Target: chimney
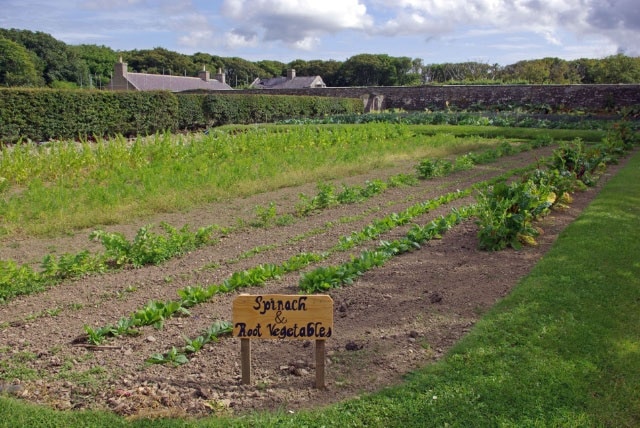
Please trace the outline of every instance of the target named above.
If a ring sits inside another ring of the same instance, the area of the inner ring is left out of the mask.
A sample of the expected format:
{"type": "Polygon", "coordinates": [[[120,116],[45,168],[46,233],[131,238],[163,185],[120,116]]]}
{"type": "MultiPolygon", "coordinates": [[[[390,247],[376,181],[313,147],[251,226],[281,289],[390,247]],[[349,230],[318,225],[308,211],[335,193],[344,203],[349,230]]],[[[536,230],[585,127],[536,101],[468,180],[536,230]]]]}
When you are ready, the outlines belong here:
{"type": "Polygon", "coordinates": [[[118,62],[114,65],[114,75],[117,76],[125,77],[128,72],[128,70],[127,63],[123,62],[122,57],[121,55],[118,62]]]}
{"type": "Polygon", "coordinates": [[[290,69],[288,70],[287,71],[287,80],[292,80],[296,77],[296,73],[295,69],[290,69]]]}
{"type": "Polygon", "coordinates": [[[208,71],[206,71],[206,66],[203,66],[203,70],[199,71],[198,76],[198,77],[206,82],[210,80],[210,72],[208,71]]]}
{"type": "Polygon", "coordinates": [[[226,84],[226,78],[225,74],[222,69],[223,68],[219,68],[218,71],[218,72],[214,78],[224,84],[225,82],[226,84]]]}

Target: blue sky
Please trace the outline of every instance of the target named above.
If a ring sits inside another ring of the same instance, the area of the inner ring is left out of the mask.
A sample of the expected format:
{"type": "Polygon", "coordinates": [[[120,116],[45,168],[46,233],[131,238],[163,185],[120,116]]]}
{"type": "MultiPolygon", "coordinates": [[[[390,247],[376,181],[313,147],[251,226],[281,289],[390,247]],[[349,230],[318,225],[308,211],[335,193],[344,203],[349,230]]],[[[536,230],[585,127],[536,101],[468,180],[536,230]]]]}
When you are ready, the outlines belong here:
{"type": "Polygon", "coordinates": [[[236,56],[252,61],[267,59],[289,62],[296,59],[344,60],[359,53],[379,53],[423,59],[425,64],[472,61],[505,65],[526,59],[557,57],[569,60],[579,58],[600,58],[621,52],[633,56],[640,56],[640,6],[637,0],[216,0],[62,0],[50,1],[0,0],[0,28],[14,28],[45,32],[69,44],[93,44],[109,46],[115,50],[148,49],[160,47],[187,54],[203,52],[221,56],[236,56]]]}

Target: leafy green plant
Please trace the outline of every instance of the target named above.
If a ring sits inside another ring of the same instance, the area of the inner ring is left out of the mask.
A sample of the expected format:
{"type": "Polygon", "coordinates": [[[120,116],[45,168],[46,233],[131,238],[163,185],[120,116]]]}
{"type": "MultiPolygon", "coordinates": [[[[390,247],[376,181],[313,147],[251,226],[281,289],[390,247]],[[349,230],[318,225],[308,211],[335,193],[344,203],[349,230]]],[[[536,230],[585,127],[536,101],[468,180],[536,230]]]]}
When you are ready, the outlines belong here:
{"type": "Polygon", "coordinates": [[[196,286],[188,286],[184,288],[177,291],[178,294],[183,307],[188,308],[203,302],[209,300],[212,296],[213,289],[208,287],[196,286]]]}
{"type": "Polygon", "coordinates": [[[4,261],[0,260],[0,302],[4,302],[8,299],[22,294],[26,294],[42,290],[47,286],[41,275],[37,274],[29,265],[19,265],[13,261],[4,261]]]}
{"type": "Polygon", "coordinates": [[[387,189],[388,185],[384,181],[377,179],[369,181],[368,179],[365,183],[365,188],[361,191],[363,198],[368,198],[379,194],[383,192],[387,189]]]}
{"type": "Polygon", "coordinates": [[[53,255],[49,254],[44,258],[41,265],[43,270],[41,273],[45,278],[58,281],[68,278],[78,278],[93,273],[101,273],[107,270],[104,259],[101,255],[92,255],[87,249],[74,254],[64,254],[57,258],[53,255]]]}
{"type": "Polygon", "coordinates": [[[454,166],[450,161],[443,159],[424,159],[416,166],[417,174],[420,178],[427,179],[435,177],[439,177],[447,175],[453,171],[454,166]]]}
{"type": "Polygon", "coordinates": [[[549,186],[541,184],[537,185],[530,180],[520,182],[514,182],[509,185],[503,183],[499,183],[478,194],[477,221],[480,227],[478,234],[480,244],[480,248],[493,251],[503,249],[509,246],[517,249],[521,248],[521,241],[533,243],[531,240],[540,233],[532,225],[532,220],[546,213],[556,198],[549,186]]]}
{"type": "Polygon", "coordinates": [[[88,336],[88,343],[95,345],[99,345],[104,342],[106,338],[115,334],[116,330],[113,326],[109,325],[95,329],[85,324],[84,329],[88,336]]]}
{"type": "Polygon", "coordinates": [[[457,157],[455,160],[453,168],[456,171],[462,171],[472,169],[475,165],[475,158],[472,154],[467,154],[457,157]]]}
{"type": "Polygon", "coordinates": [[[184,316],[188,316],[189,312],[182,304],[180,301],[170,301],[164,302],[154,301],[150,301],[142,308],[136,311],[132,316],[132,326],[142,326],[153,325],[155,328],[160,329],[166,319],[177,313],[184,316]]]}
{"type": "Polygon", "coordinates": [[[148,363],[157,364],[172,364],[176,366],[184,364],[188,362],[187,354],[192,354],[198,352],[208,343],[213,342],[217,342],[219,338],[225,335],[229,335],[232,331],[232,322],[221,320],[217,320],[211,325],[200,335],[192,339],[184,336],[185,346],[180,350],[173,347],[166,353],[156,353],[151,355],[147,360],[148,363]]]}
{"type": "Polygon", "coordinates": [[[541,134],[536,137],[532,140],[531,140],[530,144],[532,148],[546,147],[551,145],[555,142],[552,136],[548,134],[541,134]]]}
{"type": "Polygon", "coordinates": [[[275,223],[277,216],[276,205],[272,202],[266,207],[259,205],[256,206],[255,209],[256,220],[250,223],[251,226],[256,227],[267,227],[275,223]]]}
{"type": "Polygon", "coordinates": [[[415,175],[405,174],[401,174],[403,173],[388,177],[387,183],[388,187],[394,188],[395,187],[412,186],[416,185],[418,181],[415,175]]]}
{"type": "Polygon", "coordinates": [[[202,349],[206,342],[205,336],[201,335],[193,339],[189,339],[188,337],[183,336],[184,340],[185,340],[186,344],[184,348],[185,353],[193,353],[197,352],[202,349]]]}
{"type": "Polygon", "coordinates": [[[176,366],[184,364],[188,362],[188,359],[185,354],[180,352],[176,347],[172,347],[167,353],[155,353],[150,356],[146,361],[147,363],[152,364],[172,364],[176,366]]]}
{"type": "Polygon", "coordinates": [[[562,173],[556,169],[548,169],[536,168],[536,169],[524,175],[524,180],[529,180],[538,187],[543,187],[547,186],[550,188],[549,199],[553,207],[559,203],[565,203],[571,200],[570,194],[577,190],[578,186],[575,177],[565,171],[562,173]]]}
{"type": "Polygon", "coordinates": [[[559,148],[553,152],[552,158],[550,162],[550,168],[558,169],[561,173],[565,171],[571,174],[576,178],[588,186],[592,186],[595,182],[594,173],[604,165],[605,156],[597,147],[591,150],[587,150],[583,142],[578,138],[573,141],[568,143],[561,143],[559,148]]]}
{"type": "Polygon", "coordinates": [[[136,267],[152,264],[159,264],[171,258],[209,243],[216,226],[212,225],[198,229],[195,233],[190,232],[188,224],[178,229],[164,222],[160,226],[165,232],[165,236],[153,233],[150,225],[141,227],[132,242],[128,241],[122,233],[110,233],[99,229],[90,234],[90,239],[100,241],[104,247],[106,263],[117,268],[130,264],[136,267]]]}

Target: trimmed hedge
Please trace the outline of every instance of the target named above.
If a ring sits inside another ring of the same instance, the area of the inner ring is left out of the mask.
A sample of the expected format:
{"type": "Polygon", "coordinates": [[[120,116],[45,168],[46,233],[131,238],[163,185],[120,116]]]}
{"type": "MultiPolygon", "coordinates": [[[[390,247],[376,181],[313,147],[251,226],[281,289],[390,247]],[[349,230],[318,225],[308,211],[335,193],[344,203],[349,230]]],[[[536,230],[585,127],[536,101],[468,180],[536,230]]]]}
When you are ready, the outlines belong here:
{"type": "Polygon", "coordinates": [[[106,91],[9,88],[0,88],[0,143],[13,143],[25,139],[37,141],[113,136],[119,134],[127,136],[152,134],[159,131],[190,130],[233,123],[241,124],[267,122],[295,117],[315,117],[331,114],[363,112],[363,105],[359,99],[345,99],[303,96],[221,94],[177,94],[165,91],[141,92],[114,92],[106,91]]]}
{"type": "Polygon", "coordinates": [[[178,102],[175,96],[168,92],[118,92],[75,90],[34,89],[0,89],[0,137],[2,142],[9,143],[25,139],[44,141],[52,139],[71,139],[90,136],[98,136],[148,134],[165,129],[173,129],[177,128],[178,102]]]}
{"type": "Polygon", "coordinates": [[[337,112],[362,113],[364,108],[361,99],[329,98],[325,97],[299,96],[240,94],[219,95],[207,95],[204,101],[203,111],[211,125],[220,125],[232,123],[242,124],[271,122],[290,118],[303,117],[318,117],[336,114],[337,112]]]}

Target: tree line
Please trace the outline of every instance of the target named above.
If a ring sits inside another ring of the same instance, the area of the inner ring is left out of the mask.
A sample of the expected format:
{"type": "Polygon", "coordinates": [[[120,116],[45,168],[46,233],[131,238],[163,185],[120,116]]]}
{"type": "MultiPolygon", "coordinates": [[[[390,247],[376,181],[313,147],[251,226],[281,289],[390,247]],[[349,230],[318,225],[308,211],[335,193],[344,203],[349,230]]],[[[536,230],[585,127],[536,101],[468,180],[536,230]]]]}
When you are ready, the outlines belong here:
{"type": "Polygon", "coordinates": [[[285,75],[288,69],[294,69],[299,76],[321,76],[327,85],[337,87],[362,86],[412,86],[428,84],[569,84],[640,83],[640,58],[618,54],[599,59],[564,60],[559,58],[545,58],[520,61],[506,66],[476,62],[426,64],[419,58],[395,57],[384,54],[357,54],[344,61],[328,60],[308,60],[297,59],[288,63],[272,60],[250,61],[237,57],[223,57],[200,52],[190,55],[183,54],[158,47],[153,49],[118,51],[102,45],[68,45],[45,33],[26,30],[0,28],[0,86],[15,86],[67,88],[103,88],[111,79],[114,64],[121,57],[128,65],[129,71],[145,73],[195,76],[204,67],[213,72],[221,68],[225,73],[227,83],[234,88],[246,88],[257,78],[267,78],[285,75]]]}

